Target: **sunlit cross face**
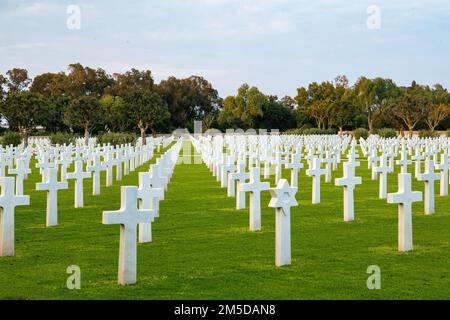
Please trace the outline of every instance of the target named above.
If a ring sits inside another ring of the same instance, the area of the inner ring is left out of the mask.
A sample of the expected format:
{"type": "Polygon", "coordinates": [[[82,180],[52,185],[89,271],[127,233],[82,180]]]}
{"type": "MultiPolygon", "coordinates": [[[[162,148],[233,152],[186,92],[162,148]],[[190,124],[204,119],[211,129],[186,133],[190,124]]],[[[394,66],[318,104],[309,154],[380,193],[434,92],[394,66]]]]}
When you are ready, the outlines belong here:
{"type": "Polygon", "coordinates": [[[290,201],[290,196],[289,192],[284,192],[282,195],[282,199],[283,203],[284,203],[288,204],[290,201]]]}

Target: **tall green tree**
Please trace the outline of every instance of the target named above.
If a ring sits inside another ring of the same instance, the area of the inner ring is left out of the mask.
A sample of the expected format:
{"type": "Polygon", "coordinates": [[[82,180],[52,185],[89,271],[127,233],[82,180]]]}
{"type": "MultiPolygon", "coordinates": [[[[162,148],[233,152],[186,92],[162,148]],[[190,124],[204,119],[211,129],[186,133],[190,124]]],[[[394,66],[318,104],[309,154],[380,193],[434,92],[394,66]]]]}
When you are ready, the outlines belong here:
{"type": "Polygon", "coordinates": [[[174,128],[183,128],[187,126],[189,119],[189,103],[186,98],[188,95],[188,90],[181,80],[174,77],[169,77],[168,79],[161,81],[157,87],[157,91],[160,95],[166,102],[168,106],[169,110],[171,114],[170,125],[174,128]]]}
{"type": "Polygon", "coordinates": [[[290,108],[285,106],[281,101],[273,100],[269,100],[262,106],[263,115],[256,119],[256,124],[257,128],[263,129],[267,129],[271,130],[276,129],[280,130],[282,132],[292,128],[296,126],[296,120],[293,112],[290,108]]]}
{"type": "Polygon", "coordinates": [[[14,68],[12,69],[7,71],[6,76],[6,86],[9,92],[13,93],[14,92],[19,92],[23,91],[28,88],[29,84],[30,84],[31,80],[28,75],[28,71],[25,69],[18,68],[14,68]]]}
{"type": "Polygon", "coordinates": [[[299,87],[301,88],[297,88],[297,95],[293,98],[296,102],[297,107],[295,110],[295,115],[297,122],[297,127],[301,127],[306,125],[310,126],[313,122],[313,121],[310,117],[308,111],[308,109],[310,102],[307,88],[303,87],[299,87]]]}
{"type": "Polygon", "coordinates": [[[433,103],[429,105],[429,109],[425,112],[425,121],[428,126],[429,130],[433,132],[438,125],[446,118],[450,115],[450,105],[448,104],[443,103],[433,104],[433,103]]]}
{"type": "Polygon", "coordinates": [[[0,112],[7,121],[10,127],[16,127],[19,131],[23,138],[25,147],[28,147],[28,139],[30,130],[35,126],[39,124],[39,119],[41,119],[43,110],[45,110],[46,102],[41,95],[28,92],[13,91],[9,93],[5,101],[2,102],[0,106],[0,112]]]}
{"type": "Polygon", "coordinates": [[[419,86],[414,81],[411,87],[401,89],[401,95],[396,99],[392,110],[394,115],[404,122],[409,131],[411,136],[413,130],[420,121],[424,119],[428,111],[432,105],[432,100],[431,96],[425,87],[419,86]]]}
{"type": "Polygon", "coordinates": [[[256,87],[251,87],[246,83],[239,88],[236,96],[228,96],[223,102],[223,109],[219,118],[220,125],[240,124],[246,129],[254,127],[257,121],[257,119],[263,117],[263,106],[269,102],[269,98],[265,95],[256,87]]]}
{"type": "Polygon", "coordinates": [[[98,99],[104,95],[111,87],[113,83],[113,80],[102,68],[94,69],[82,66],[80,63],[77,63],[69,65],[69,72],[67,76],[67,84],[65,90],[72,98],[79,98],[85,96],[90,96],[95,97],[98,99]]]}
{"type": "Polygon", "coordinates": [[[83,96],[79,98],[71,100],[66,109],[64,115],[64,123],[68,126],[74,128],[80,128],[84,130],[84,139],[85,145],[88,145],[89,138],[92,130],[96,127],[103,123],[105,114],[100,104],[98,99],[95,97],[83,96]]]}
{"type": "Polygon", "coordinates": [[[217,90],[213,88],[212,84],[202,77],[197,76],[193,76],[183,79],[179,79],[172,77],[162,81],[157,87],[157,91],[167,103],[171,116],[170,123],[173,128],[181,128],[185,127],[189,128],[193,128],[193,120],[201,120],[211,122],[210,120],[216,118],[222,102],[218,94],[217,90]]]}
{"type": "Polygon", "coordinates": [[[123,98],[119,96],[106,95],[100,99],[100,103],[105,111],[106,124],[107,124],[109,130],[120,132],[130,131],[134,129],[135,125],[133,118],[132,110],[130,110],[124,102],[123,98]]]}
{"type": "Polygon", "coordinates": [[[335,97],[333,102],[330,106],[328,110],[328,117],[329,125],[338,127],[341,135],[343,131],[343,128],[350,125],[358,113],[356,107],[352,98],[352,91],[348,84],[348,79],[344,76],[338,76],[335,80],[335,97]]]}
{"type": "Polygon", "coordinates": [[[71,100],[68,96],[51,96],[49,97],[44,97],[46,102],[40,112],[38,122],[46,131],[54,133],[64,131],[68,131],[69,127],[64,123],[64,113],[67,107],[71,100]]]}
{"type": "Polygon", "coordinates": [[[332,105],[335,99],[335,89],[333,83],[327,81],[320,84],[313,82],[308,86],[306,104],[306,111],[315,121],[318,128],[325,128],[328,119],[329,111],[330,106],[332,105]]]}
{"type": "Polygon", "coordinates": [[[234,96],[229,96],[224,99],[223,103],[223,107],[219,114],[218,119],[219,124],[225,129],[233,129],[242,128],[243,124],[237,107],[236,100],[234,96]]]}
{"type": "Polygon", "coordinates": [[[44,73],[35,77],[32,82],[30,87],[30,91],[32,92],[41,94],[46,97],[55,97],[68,96],[70,95],[69,80],[67,76],[63,71],[58,73],[44,73]]]}
{"type": "Polygon", "coordinates": [[[430,131],[434,131],[437,126],[450,115],[450,96],[446,89],[440,84],[436,84],[430,90],[432,103],[429,106],[429,108],[426,112],[425,121],[428,126],[430,131]]]}
{"type": "Polygon", "coordinates": [[[166,102],[155,92],[150,92],[142,90],[136,91],[127,94],[124,98],[124,103],[127,109],[131,112],[134,122],[140,131],[143,144],[146,144],[146,132],[150,129],[154,135],[156,132],[156,126],[171,117],[166,102]]]}
{"type": "Polygon", "coordinates": [[[112,95],[124,97],[131,92],[136,91],[141,91],[141,90],[150,92],[154,91],[154,80],[152,74],[150,70],[140,70],[132,68],[132,69],[122,74],[118,73],[113,74],[114,81],[110,89],[107,93],[112,95]]]}
{"type": "Polygon", "coordinates": [[[399,95],[399,90],[396,84],[390,79],[376,78],[372,80],[365,77],[360,77],[353,87],[354,93],[354,97],[355,101],[361,109],[367,116],[369,132],[373,132],[374,127],[373,124],[376,113],[385,106],[389,104],[392,99],[396,99],[399,95]]]}

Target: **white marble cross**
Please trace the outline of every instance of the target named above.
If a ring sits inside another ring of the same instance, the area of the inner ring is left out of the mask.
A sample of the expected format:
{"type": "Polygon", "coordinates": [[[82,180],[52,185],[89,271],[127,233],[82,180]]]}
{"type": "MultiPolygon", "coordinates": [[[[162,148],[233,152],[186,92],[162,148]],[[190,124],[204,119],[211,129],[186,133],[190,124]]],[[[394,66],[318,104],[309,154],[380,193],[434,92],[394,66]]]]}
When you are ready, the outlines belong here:
{"type": "Polygon", "coordinates": [[[291,169],[291,186],[294,187],[298,187],[298,171],[304,167],[302,163],[301,162],[301,154],[295,153],[291,155],[291,162],[285,165],[286,169],[291,169]]]}
{"type": "Polygon", "coordinates": [[[63,153],[60,159],[55,162],[59,165],[61,165],[61,180],[62,182],[66,182],[67,180],[67,168],[71,165],[72,161],[70,153],[63,153]]]}
{"type": "Polygon", "coordinates": [[[388,148],[388,150],[383,154],[387,156],[388,161],[388,165],[389,169],[388,173],[391,173],[395,171],[395,165],[394,157],[395,159],[395,154],[393,150],[393,148],[388,148]]]}
{"type": "Polygon", "coordinates": [[[331,170],[331,165],[334,161],[331,156],[330,152],[328,150],[325,155],[325,158],[320,160],[323,163],[325,163],[325,171],[326,169],[325,178],[325,182],[327,183],[331,182],[332,173],[331,170]]]}
{"type": "Polygon", "coordinates": [[[222,184],[225,183],[227,184],[227,196],[230,197],[235,197],[236,193],[236,180],[232,178],[232,175],[236,173],[238,168],[241,163],[244,165],[244,172],[245,170],[245,163],[240,162],[238,165],[233,164],[233,167],[230,167],[230,169],[227,173],[227,175],[223,177],[221,182],[222,184]],[[227,181],[223,180],[226,176],[226,180],[227,181]]]}
{"type": "Polygon", "coordinates": [[[228,182],[229,187],[234,187],[235,181],[237,181],[238,190],[236,197],[236,209],[245,209],[246,205],[245,191],[239,189],[239,185],[246,182],[246,181],[249,177],[249,173],[245,172],[246,168],[246,164],[243,162],[239,162],[237,168],[238,166],[238,168],[237,172],[228,175],[229,183],[228,182]],[[233,186],[230,185],[233,184],[233,186]]]}
{"type": "Polygon", "coordinates": [[[221,167],[222,172],[221,173],[221,187],[223,188],[227,187],[228,179],[228,174],[231,173],[235,172],[236,168],[232,157],[230,156],[229,156],[226,162],[226,164],[221,167]]]}
{"type": "Polygon", "coordinates": [[[408,159],[407,151],[404,144],[403,144],[401,152],[401,159],[396,161],[397,165],[400,165],[401,167],[401,173],[408,173],[408,165],[412,164],[412,161],[408,159]]]}
{"type": "Polygon", "coordinates": [[[116,181],[121,181],[122,179],[122,164],[123,160],[120,156],[120,153],[118,152],[116,152],[115,155],[112,160],[113,163],[116,167],[116,181]]]}
{"type": "Polygon", "coordinates": [[[159,200],[162,197],[163,189],[159,188],[152,188],[151,183],[151,172],[139,172],[139,186],[137,194],[138,200],[139,198],[140,209],[149,210],[151,211],[152,218],[151,222],[147,223],[139,223],[139,243],[147,243],[152,241],[152,227],[151,223],[153,222],[156,213],[153,205],[155,202],[155,199],[157,204],[159,200]]]}
{"type": "Polygon", "coordinates": [[[305,158],[307,161],[308,167],[311,167],[312,166],[312,162],[316,157],[315,153],[313,152],[315,152],[315,148],[314,147],[310,147],[308,151],[308,153],[306,157],[305,158]]]}
{"type": "Polygon", "coordinates": [[[278,266],[291,265],[291,237],[290,214],[290,208],[294,206],[298,206],[295,196],[298,188],[290,187],[288,181],[282,178],[278,183],[276,188],[269,189],[272,197],[269,203],[269,207],[276,209],[276,244],[275,265],[278,266]]]}
{"type": "Polygon", "coordinates": [[[40,172],[42,176],[42,181],[48,180],[47,179],[48,168],[54,168],[56,165],[56,163],[50,161],[48,152],[47,154],[45,151],[44,154],[42,156],[41,162],[37,163],[36,166],[36,167],[40,169],[40,172]]]}
{"type": "Polygon", "coordinates": [[[15,207],[20,206],[25,206],[30,204],[30,200],[29,196],[15,195],[15,190],[14,186],[15,182],[13,177],[0,177],[0,256],[14,256],[14,226],[15,224],[14,219],[15,207]]]}
{"type": "MultiPolygon", "coordinates": [[[[372,148],[369,153],[371,154],[368,157],[368,169],[372,169],[375,167],[378,162],[379,157],[378,156],[378,152],[376,148],[372,148]]],[[[375,172],[372,170],[372,180],[376,180],[377,177],[375,172]]]]}
{"type": "Polygon", "coordinates": [[[435,211],[435,197],[434,193],[435,187],[435,182],[441,178],[440,174],[434,172],[434,161],[430,159],[427,159],[425,165],[425,169],[424,173],[418,175],[418,181],[425,181],[424,204],[425,215],[432,215],[435,211]]]}
{"type": "Polygon", "coordinates": [[[445,153],[441,155],[441,161],[440,163],[436,165],[436,169],[441,171],[440,184],[440,195],[443,196],[447,196],[448,194],[449,174],[450,168],[450,164],[448,155],[445,153]]]}
{"type": "Polygon", "coordinates": [[[257,231],[261,230],[261,195],[260,195],[262,191],[269,190],[270,186],[270,182],[261,182],[260,177],[260,167],[254,167],[250,169],[250,182],[240,184],[240,189],[238,192],[250,192],[250,209],[249,207],[250,214],[250,218],[249,225],[250,231],[257,231]]]}
{"type": "MultiPolygon", "coordinates": [[[[161,165],[156,164],[152,164],[151,167],[150,171],[152,176],[152,186],[158,188],[165,190],[167,189],[168,181],[168,177],[163,175],[161,165]]],[[[161,200],[164,200],[164,193],[163,196],[161,200]]]]}
{"type": "Polygon", "coordinates": [[[100,185],[101,187],[100,176],[102,171],[106,171],[106,168],[102,163],[100,159],[100,155],[95,155],[92,161],[92,164],[87,165],[87,170],[92,173],[93,181],[93,195],[100,195],[100,185]]]}
{"type": "Polygon", "coordinates": [[[74,179],[75,181],[75,193],[74,204],[75,208],[82,208],[84,205],[84,179],[87,179],[91,177],[91,172],[84,172],[83,169],[83,161],[79,160],[75,162],[75,171],[67,174],[67,178],[70,179],[74,179]]]}
{"type": "Polygon", "coordinates": [[[287,160],[282,158],[282,154],[279,150],[276,154],[275,158],[272,162],[275,166],[275,183],[276,185],[281,178],[282,180],[282,165],[287,163],[287,160]]]}
{"type": "Polygon", "coordinates": [[[411,189],[411,174],[407,173],[400,173],[398,176],[398,192],[388,194],[387,199],[388,203],[394,204],[398,204],[398,250],[402,252],[405,251],[410,251],[413,249],[412,228],[412,203],[422,201],[422,192],[413,192],[411,189]]]}
{"type": "Polygon", "coordinates": [[[0,150],[0,177],[2,177],[6,176],[7,159],[6,154],[3,153],[1,149],[0,150]]]}
{"type": "Polygon", "coordinates": [[[16,195],[23,195],[23,182],[26,176],[31,173],[31,169],[25,165],[25,161],[20,158],[16,160],[16,168],[12,169],[9,169],[9,173],[12,174],[16,175],[16,195]]]}
{"type": "Polygon", "coordinates": [[[387,176],[390,171],[390,166],[389,168],[387,157],[384,153],[381,157],[380,162],[380,166],[372,168],[376,173],[380,173],[379,188],[379,198],[384,200],[387,196],[387,176]]]}
{"type": "Polygon", "coordinates": [[[117,211],[107,211],[103,212],[103,224],[120,224],[120,241],[119,258],[118,279],[118,283],[122,285],[132,284],[136,282],[137,246],[137,225],[143,223],[151,223],[153,216],[153,212],[150,210],[140,210],[137,206],[138,196],[138,187],[127,187],[121,186],[121,208],[117,211]]]}
{"type": "Polygon", "coordinates": [[[356,161],[356,160],[359,156],[359,154],[357,148],[356,149],[357,144],[356,140],[352,140],[351,147],[348,152],[347,156],[350,162],[351,161],[356,161]]]}
{"type": "Polygon", "coordinates": [[[264,161],[263,173],[265,179],[269,179],[270,173],[270,165],[273,159],[272,160],[272,155],[270,150],[269,149],[265,149],[263,152],[262,160],[264,161]]]}
{"type": "Polygon", "coordinates": [[[335,186],[344,186],[344,221],[348,222],[354,220],[354,190],[355,186],[362,183],[361,177],[355,177],[355,166],[348,163],[344,163],[344,173],[343,177],[335,180],[335,186]]]}
{"type": "Polygon", "coordinates": [[[68,189],[68,182],[58,182],[58,168],[48,168],[49,172],[47,174],[47,180],[36,184],[36,190],[43,191],[47,191],[47,198],[46,221],[46,227],[54,226],[58,224],[58,190],[68,189]]]}
{"type": "Polygon", "coordinates": [[[421,171],[421,161],[425,159],[426,158],[422,155],[419,147],[416,148],[416,152],[415,154],[412,158],[413,161],[414,159],[415,169],[415,178],[417,178],[421,171]]]}
{"type": "MultiPolygon", "coordinates": [[[[112,155],[111,152],[108,152],[104,154],[104,160],[101,165],[105,167],[106,169],[106,187],[109,187],[113,185],[113,173],[114,159],[112,159],[112,155]]],[[[134,171],[134,166],[133,169],[132,171],[134,171]]],[[[134,164],[134,160],[133,158],[133,162],[134,164]]]]}
{"type": "Polygon", "coordinates": [[[135,157],[134,148],[129,150],[129,163],[130,171],[133,172],[135,171],[135,157]]]}
{"type": "Polygon", "coordinates": [[[218,157],[215,162],[214,171],[213,173],[216,178],[217,181],[220,181],[221,175],[221,170],[220,170],[223,165],[225,165],[225,154],[221,152],[220,153],[218,156],[218,157]]]}
{"type": "Polygon", "coordinates": [[[335,150],[331,151],[332,167],[333,171],[337,171],[338,169],[338,165],[341,161],[340,154],[340,150],[339,150],[336,148],[335,150]]]}
{"type": "Polygon", "coordinates": [[[122,157],[124,164],[124,174],[125,176],[129,175],[130,171],[130,156],[129,149],[127,148],[125,148],[124,153],[123,151],[122,157]]]}
{"type": "Polygon", "coordinates": [[[312,159],[312,167],[306,171],[307,175],[312,177],[313,178],[312,183],[312,203],[315,204],[319,204],[320,202],[321,194],[320,190],[321,176],[326,174],[326,170],[325,169],[321,169],[321,164],[320,159],[316,157],[312,159]]]}
{"type": "Polygon", "coordinates": [[[86,156],[82,153],[81,149],[76,149],[75,151],[75,155],[73,159],[75,161],[82,161],[86,160],[86,156]]]}

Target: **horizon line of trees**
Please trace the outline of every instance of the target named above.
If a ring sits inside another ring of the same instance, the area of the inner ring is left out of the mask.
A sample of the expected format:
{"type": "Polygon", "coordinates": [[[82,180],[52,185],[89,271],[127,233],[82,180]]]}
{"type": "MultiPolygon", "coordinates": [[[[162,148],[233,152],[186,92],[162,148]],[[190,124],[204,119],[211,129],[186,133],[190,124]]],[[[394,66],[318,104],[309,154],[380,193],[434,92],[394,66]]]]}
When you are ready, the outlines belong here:
{"type": "Polygon", "coordinates": [[[150,70],[132,69],[124,73],[107,74],[102,68],[95,69],[76,63],[69,65],[67,73],[43,73],[31,80],[26,69],[14,68],[0,76],[0,116],[7,121],[10,130],[20,132],[27,145],[28,135],[39,127],[49,133],[72,132],[84,135],[86,142],[91,134],[103,132],[137,132],[144,138],[148,132],[171,132],[178,128],[186,128],[192,132],[195,120],[203,121],[203,129],[215,128],[219,129],[238,128],[278,129],[283,132],[289,129],[316,127],[320,129],[336,128],[340,131],[366,127],[370,133],[379,128],[393,128],[399,131],[421,129],[433,131],[437,128],[447,129],[450,124],[450,94],[442,85],[426,86],[417,84],[414,80],[409,87],[397,86],[392,79],[360,77],[351,87],[346,75],[340,75],[332,81],[314,82],[305,87],[298,88],[296,97],[286,96],[280,99],[276,96],[264,94],[258,88],[244,84],[237,90],[237,94],[222,99],[213,85],[201,76],[193,76],[182,79],[170,77],[156,84],[150,70]]]}
{"type": "Polygon", "coordinates": [[[240,87],[236,96],[229,96],[223,100],[223,107],[218,118],[219,124],[236,128],[261,128],[270,117],[269,122],[282,131],[294,128],[309,128],[314,127],[325,130],[335,128],[340,131],[361,128],[367,129],[372,134],[376,129],[387,128],[392,128],[398,131],[411,131],[419,129],[424,129],[432,132],[438,128],[447,129],[450,125],[450,95],[445,87],[439,84],[432,86],[419,85],[414,80],[409,87],[397,86],[392,79],[377,78],[371,79],[362,76],[351,87],[346,75],[337,76],[334,81],[314,82],[305,87],[298,88],[296,97],[285,96],[281,99],[275,96],[265,95],[255,87],[250,87],[246,84],[240,87]]]}

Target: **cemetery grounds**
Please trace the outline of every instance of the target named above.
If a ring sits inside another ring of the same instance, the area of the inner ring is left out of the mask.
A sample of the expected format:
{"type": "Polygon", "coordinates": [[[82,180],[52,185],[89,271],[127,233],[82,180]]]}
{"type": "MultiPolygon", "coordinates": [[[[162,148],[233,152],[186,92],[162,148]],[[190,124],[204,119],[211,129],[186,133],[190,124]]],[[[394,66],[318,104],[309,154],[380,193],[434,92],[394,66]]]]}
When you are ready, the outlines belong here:
{"type": "MultiPolygon", "coordinates": [[[[270,197],[269,192],[262,192],[262,232],[248,232],[248,210],[235,210],[235,198],[228,198],[226,192],[204,164],[177,164],[164,200],[160,204],[160,216],[152,225],[153,243],[138,244],[137,284],[129,286],[117,285],[117,270],[119,243],[119,225],[102,225],[102,211],[120,208],[120,185],[137,185],[138,172],[147,170],[149,165],[154,159],[110,187],[104,187],[105,177],[103,171],[101,196],[92,196],[92,181],[85,181],[85,208],[73,209],[73,182],[69,182],[69,190],[59,191],[59,226],[49,228],[45,227],[46,192],[35,191],[35,183],[39,182],[40,175],[32,162],[33,172],[24,183],[24,193],[31,196],[31,206],[17,207],[15,216],[16,226],[15,256],[0,259],[0,299],[448,299],[450,295],[450,202],[448,197],[440,197],[436,187],[436,215],[425,216],[422,202],[413,204],[413,228],[414,252],[400,253],[397,249],[397,206],[378,199],[378,181],[372,181],[364,158],[355,172],[364,182],[355,188],[355,222],[343,223],[343,189],[334,185],[334,179],[342,176],[342,165],[333,174],[332,183],[321,182],[321,205],[311,205],[311,178],[306,176],[304,169],[300,170],[297,198],[300,206],[291,208],[292,265],[279,268],[274,265],[275,247],[275,209],[267,207],[270,197]],[[66,268],[75,264],[81,268],[81,290],[69,290],[66,286],[67,277],[66,268]],[[381,290],[368,290],[366,283],[369,275],[366,270],[373,264],[381,268],[381,290]]],[[[388,192],[397,192],[397,174],[390,174],[388,178],[388,192]]],[[[423,183],[414,179],[413,190],[423,191],[423,183]]],[[[283,169],[283,177],[289,177],[288,171],[283,169]]]]}

